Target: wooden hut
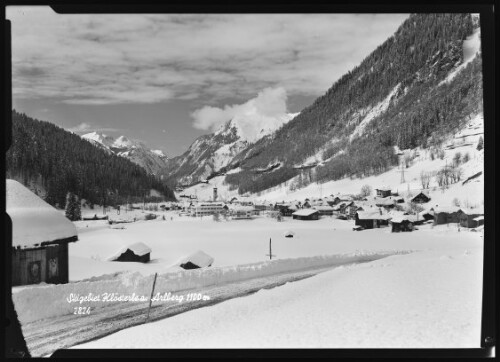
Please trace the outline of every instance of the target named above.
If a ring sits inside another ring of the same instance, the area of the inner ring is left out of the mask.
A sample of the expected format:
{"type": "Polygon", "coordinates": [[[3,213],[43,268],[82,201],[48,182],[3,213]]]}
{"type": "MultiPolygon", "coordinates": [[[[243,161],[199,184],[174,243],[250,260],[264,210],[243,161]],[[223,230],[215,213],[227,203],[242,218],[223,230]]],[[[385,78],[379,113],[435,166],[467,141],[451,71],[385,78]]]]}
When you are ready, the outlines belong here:
{"type": "MultiPolygon", "coordinates": [[[[463,212],[460,214],[460,224],[462,227],[473,228],[479,226],[478,220],[474,220],[477,218],[484,215],[484,210],[482,209],[464,209],[466,208],[460,210],[463,212]]],[[[484,224],[484,217],[483,218],[482,220],[484,224]]]]}
{"type": "Polygon", "coordinates": [[[300,209],[292,214],[293,219],[302,220],[318,220],[319,218],[319,212],[318,210],[310,209],[300,209]]]}
{"type": "Polygon", "coordinates": [[[421,192],[415,196],[411,200],[411,202],[419,204],[426,203],[430,201],[431,199],[428,195],[422,192],[421,192]]]}
{"type": "Polygon", "coordinates": [[[385,188],[376,189],[376,196],[379,197],[384,198],[390,196],[391,196],[391,189],[389,188],[387,188],[383,187],[385,188]]]}
{"type": "Polygon", "coordinates": [[[206,267],[210,267],[214,262],[214,258],[207,254],[202,251],[198,251],[195,253],[190,255],[179,262],[179,266],[185,269],[194,269],[206,267]]]}
{"type": "Polygon", "coordinates": [[[387,226],[388,222],[391,218],[391,216],[385,213],[380,209],[379,210],[369,211],[360,211],[356,212],[355,221],[355,226],[361,226],[365,229],[379,228],[382,226],[387,226]]]}
{"type": "Polygon", "coordinates": [[[118,250],[115,254],[108,258],[109,261],[132,262],[139,262],[146,263],[150,261],[150,256],[151,250],[148,246],[141,242],[137,242],[123,247],[118,250]]]}
{"type": "Polygon", "coordinates": [[[395,217],[390,220],[390,223],[392,228],[391,232],[410,232],[414,230],[414,226],[416,221],[416,216],[410,215],[405,215],[403,216],[395,217]]]}
{"type": "Polygon", "coordinates": [[[290,209],[291,204],[287,204],[284,203],[280,204],[276,204],[275,206],[275,210],[278,210],[282,216],[291,216],[293,212],[294,211],[290,209]]]}
{"type": "Polygon", "coordinates": [[[461,209],[457,207],[437,207],[429,209],[434,212],[434,225],[454,223],[460,223],[460,217],[462,213],[461,209]]]}
{"type": "Polygon", "coordinates": [[[318,211],[320,216],[332,216],[334,211],[333,207],[324,205],[319,205],[312,208],[316,209],[318,211]]]}
{"type": "Polygon", "coordinates": [[[42,282],[55,284],[68,283],[68,243],[78,241],[77,230],[73,223],[66,218],[62,212],[57,210],[18,182],[13,180],[6,180],[6,211],[12,223],[12,286],[35,284],[42,282]]]}

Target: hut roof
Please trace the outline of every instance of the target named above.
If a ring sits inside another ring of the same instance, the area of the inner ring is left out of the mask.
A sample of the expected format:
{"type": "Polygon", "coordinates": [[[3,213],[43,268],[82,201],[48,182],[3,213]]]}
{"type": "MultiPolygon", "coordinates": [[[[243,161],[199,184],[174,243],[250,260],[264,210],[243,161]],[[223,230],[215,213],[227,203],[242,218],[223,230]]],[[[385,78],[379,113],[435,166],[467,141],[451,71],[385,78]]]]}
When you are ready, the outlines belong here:
{"type": "Polygon", "coordinates": [[[198,251],[186,257],[179,262],[179,264],[182,264],[190,262],[195,265],[199,267],[205,267],[210,265],[214,262],[214,258],[207,254],[202,251],[198,251]]]}
{"type": "Polygon", "coordinates": [[[301,216],[308,216],[318,212],[317,210],[313,209],[302,209],[293,213],[292,215],[301,216]]]}
{"type": "Polygon", "coordinates": [[[54,208],[17,181],[8,179],[6,182],[6,210],[12,222],[12,245],[15,247],[32,247],[42,243],[47,243],[71,238],[77,241],[77,231],[75,225],[65,217],[63,213],[54,208]]]}
{"type": "Polygon", "coordinates": [[[432,208],[429,210],[433,210],[435,214],[442,213],[454,213],[462,210],[461,208],[453,206],[443,207],[438,207],[440,206],[432,208]]]}
{"type": "Polygon", "coordinates": [[[484,209],[483,207],[480,207],[476,208],[461,208],[462,212],[463,212],[468,215],[484,215],[484,209]]]}
{"type": "Polygon", "coordinates": [[[255,210],[253,206],[239,205],[228,205],[229,210],[235,211],[238,212],[247,212],[255,210]]]}
{"type": "Polygon", "coordinates": [[[117,259],[118,257],[129,249],[135,254],[138,256],[142,256],[151,252],[151,248],[148,247],[148,246],[141,242],[136,242],[138,243],[135,243],[123,246],[115,253],[111,256],[107,258],[107,260],[112,261],[117,259]]]}
{"type": "Polygon", "coordinates": [[[390,222],[395,223],[400,223],[404,221],[415,222],[417,221],[417,217],[414,215],[399,215],[397,216],[392,218],[390,222]]]}
{"type": "Polygon", "coordinates": [[[366,220],[370,219],[375,220],[387,220],[392,219],[390,215],[386,213],[381,214],[379,210],[373,210],[368,211],[358,211],[357,214],[359,219],[362,220],[366,220]]]}
{"type": "Polygon", "coordinates": [[[334,209],[333,207],[325,205],[317,205],[319,206],[314,206],[314,210],[315,209],[319,211],[333,211],[334,209]]]}

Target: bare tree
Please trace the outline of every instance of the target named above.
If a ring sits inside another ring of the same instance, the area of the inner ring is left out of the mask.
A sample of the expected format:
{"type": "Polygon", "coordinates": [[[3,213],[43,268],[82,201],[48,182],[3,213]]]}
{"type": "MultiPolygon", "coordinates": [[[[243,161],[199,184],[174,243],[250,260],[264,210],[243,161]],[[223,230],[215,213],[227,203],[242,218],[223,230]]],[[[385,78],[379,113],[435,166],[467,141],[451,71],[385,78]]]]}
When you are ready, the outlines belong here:
{"type": "Polygon", "coordinates": [[[361,197],[366,197],[371,195],[372,193],[372,187],[370,185],[366,184],[367,185],[362,186],[360,194],[361,197]]]}

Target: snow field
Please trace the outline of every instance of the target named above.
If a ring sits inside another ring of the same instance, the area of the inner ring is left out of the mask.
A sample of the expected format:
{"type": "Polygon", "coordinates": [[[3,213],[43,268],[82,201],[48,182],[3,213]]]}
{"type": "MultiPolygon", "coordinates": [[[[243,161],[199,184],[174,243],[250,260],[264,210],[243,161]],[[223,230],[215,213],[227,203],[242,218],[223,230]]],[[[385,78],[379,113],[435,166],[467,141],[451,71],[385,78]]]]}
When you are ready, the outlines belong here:
{"type": "Polygon", "coordinates": [[[80,345],[72,348],[465,348],[480,347],[482,258],[482,250],[457,248],[453,250],[429,250],[403,255],[391,256],[368,263],[342,266],[307,279],[284,285],[278,288],[263,290],[243,298],[232,299],[219,304],[177,315],[164,320],[123,330],[98,340],[80,345]]]}
{"type": "MultiPolygon", "coordinates": [[[[84,301],[80,303],[69,302],[68,298],[73,294],[78,299],[82,297],[115,293],[119,295],[125,295],[150,296],[153,278],[136,272],[113,275],[107,275],[93,280],[55,285],[44,285],[28,288],[24,288],[13,294],[13,301],[21,323],[25,324],[40,319],[56,317],[73,313],[74,306],[91,306],[91,308],[101,308],[116,302],[94,302],[84,301]]],[[[384,253],[375,252],[356,253],[344,255],[327,255],[294,259],[283,259],[252,264],[215,268],[208,268],[171,272],[159,275],[156,281],[155,293],[172,293],[185,290],[239,281],[293,271],[354,263],[365,262],[391,255],[408,253],[408,251],[389,251],[384,253]]]]}

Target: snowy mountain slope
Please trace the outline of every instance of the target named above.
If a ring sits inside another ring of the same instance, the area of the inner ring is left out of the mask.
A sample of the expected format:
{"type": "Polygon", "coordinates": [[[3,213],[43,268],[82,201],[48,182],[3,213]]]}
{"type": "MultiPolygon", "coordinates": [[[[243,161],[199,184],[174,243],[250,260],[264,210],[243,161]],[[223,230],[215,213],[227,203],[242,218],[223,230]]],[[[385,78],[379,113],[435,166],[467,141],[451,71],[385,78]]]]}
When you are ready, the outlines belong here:
{"type": "Polygon", "coordinates": [[[123,135],[115,139],[113,137],[97,132],[93,132],[80,136],[93,144],[109,152],[128,159],[142,167],[152,174],[158,174],[165,166],[168,159],[161,150],[151,150],[143,143],[139,141],[129,139],[123,135]]]}
{"type": "Polygon", "coordinates": [[[232,162],[235,156],[260,139],[271,135],[277,130],[296,116],[298,113],[289,113],[278,117],[263,117],[257,118],[255,122],[248,122],[248,118],[252,115],[240,115],[235,117],[221,126],[217,131],[211,134],[202,136],[195,140],[186,152],[180,156],[170,159],[163,173],[168,178],[180,184],[194,184],[202,180],[215,176],[216,174],[225,172],[224,168],[232,162]]]}
{"type": "Polygon", "coordinates": [[[319,173],[318,178],[323,182],[353,175],[369,175],[384,171],[396,165],[398,158],[393,151],[393,145],[402,148],[428,147],[424,144],[434,135],[434,140],[442,138],[464,123],[465,118],[480,111],[482,106],[481,58],[471,54],[478,54],[479,33],[470,14],[436,15],[413,14],[400,27],[396,33],[382,44],[359,65],[343,76],[308,107],[302,110],[299,115],[275,132],[272,137],[263,137],[235,156],[228,169],[239,167],[242,171],[225,179],[234,188],[238,188],[240,193],[253,193],[262,192],[292,179],[305,169],[315,168],[319,173]],[[276,164],[281,166],[272,172],[256,175],[254,170],[267,169],[276,164]],[[450,82],[443,82],[449,76],[450,82]]]}
{"type": "MultiPolygon", "coordinates": [[[[345,194],[357,195],[365,184],[374,188],[386,186],[406,198],[409,193],[414,196],[422,190],[421,179],[421,172],[433,175],[447,165],[453,164],[456,154],[460,153],[462,159],[467,153],[469,160],[461,163],[459,167],[463,173],[461,181],[451,185],[445,191],[439,187],[436,177],[432,176],[427,192],[431,195],[431,205],[452,206],[455,198],[464,206],[481,206],[484,201],[484,178],[483,174],[462,185],[467,178],[480,172],[484,172],[484,149],[476,150],[479,139],[484,136],[484,121],[482,113],[473,117],[460,129],[443,140],[443,159],[430,155],[434,152],[429,149],[418,148],[405,150],[398,150],[402,161],[406,155],[415,156],[409,167],[404,169],[405,182],[401,183],[401,169],[398,165],[379,175],[362,178],[347,178],[323,183],[313,182],[303,187],[294,187],[297,183],[299,176],[270,189],[251,195],[252,201],[260,203],[271,203],[285,201],[303,201],[307,198],[325,197],[330,195],[345,194]]],[[[225,182],[225,176],[218,176],[211,179],[208,184],[200,184],[185,189],[182,194],[195,195],[201,200],[211,200],[213,193],[213,188],[217,186],[219,198],[223,200],[229,200],[233,197],[238,195],[238,190],[225,182]]],[[[314,174],[315,168],[302,170],[303,175],[314,174]]]]}

